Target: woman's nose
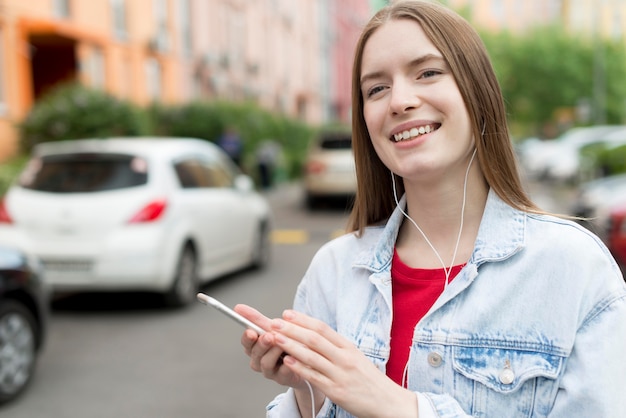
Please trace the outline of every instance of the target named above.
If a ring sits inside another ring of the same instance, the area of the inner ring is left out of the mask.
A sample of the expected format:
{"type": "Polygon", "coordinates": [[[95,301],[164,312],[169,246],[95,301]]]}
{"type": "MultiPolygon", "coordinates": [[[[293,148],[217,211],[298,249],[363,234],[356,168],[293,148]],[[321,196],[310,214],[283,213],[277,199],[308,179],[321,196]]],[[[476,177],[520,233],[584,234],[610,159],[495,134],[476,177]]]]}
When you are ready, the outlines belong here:
{"type": "Polygon", "coordinates": [[[406,83],[399,83],[401,84],[394,83],[389,106],[392,114],[402,114],[408,111],[416,108],[421,104],[421,100],[417,91],[406,83]]]}

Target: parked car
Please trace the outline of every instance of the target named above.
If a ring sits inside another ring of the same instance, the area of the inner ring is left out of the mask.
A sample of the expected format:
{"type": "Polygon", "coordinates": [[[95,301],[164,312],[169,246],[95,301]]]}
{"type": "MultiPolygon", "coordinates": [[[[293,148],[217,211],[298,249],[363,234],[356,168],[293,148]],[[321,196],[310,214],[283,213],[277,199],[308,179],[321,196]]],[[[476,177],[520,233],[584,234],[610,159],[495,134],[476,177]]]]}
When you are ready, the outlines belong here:
{"type": "Polygon", "coordinates": [[[583,177],[587,180],[626,171],[626,125],[622,128],[611,132],[605,136],[601,137],[598,141],[588,144],[581,148],[580,152],[581,156],[581,166],[583,177]]]}
{"type": "Polygon", "coordinates": [[[609,226],[610,214],[615,208],[626,204],[626,173],[599,178],[583,183],[579,185],[577,194],[571,206],[571,213],[575,216],[586,218],[581,223],[605,240],[609,226]]]}
{"type": "Polygon", "coordinates": [[[41,265],[33,258],[13,248],[0,246],[0,405],[13,400],[22,394],[30,383],[35,372],[38,357],[44,345],[49,312],[49,291],[42,279],[41,265]]]}
{"type": "Polygon", "coordinates": [[[313,209],[326,200],[337,198],[352,198],[356,192],[356,176],[354,159],[352,149],[351,133],[347,131],[325,131],[317,135],[312,141],[309,147],[304,167],[304,177],[303,181],[306,207],[313,209]]]}
{"type": "Polygon", "coordinates": [[[162,293],[170,306],[182,306],[194,301],[199,286],[213,279],[249,266],[262,267],[269,260],[271,213],[266,199],[255,190],[252,180],[241,172],[219,147],[204,140],[189,138],[150,138],[144,137],[76,140],[39,144],[17,182],[11,186],[0,206],[0,243],[10,244],[38,257],[43,263],[46,277],[54,293],[96,291],[150,291],[162,293]]]}
{"type": "Polygon", "coordinates": [[[546,179],[559,182],[574,182],[578,180],[581,164],[580,149],[584,146],[598,141],[606,135],[624,127],[619,125],[596,125],[596,126],[572,128],[554,140],[547,140],[536,143],[522,159],[523,166],[528,176],[535,179],[546,179]]]}
{"type": "Polygon", "coordinates": [[[626,204],[614,208],[610,215],[609,227],[607,235],[606,243],[609,249],[620,266],[623,274],[626,274],[626,204]]]}

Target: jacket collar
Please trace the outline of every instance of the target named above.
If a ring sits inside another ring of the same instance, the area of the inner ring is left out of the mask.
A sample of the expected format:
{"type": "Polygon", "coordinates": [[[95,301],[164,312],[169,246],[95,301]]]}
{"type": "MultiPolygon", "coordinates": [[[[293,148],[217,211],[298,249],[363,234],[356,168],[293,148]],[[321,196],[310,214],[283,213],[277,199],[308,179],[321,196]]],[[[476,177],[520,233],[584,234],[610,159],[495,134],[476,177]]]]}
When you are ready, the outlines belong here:
{"type": "MultiPolygon", "coordinates": [[[[526,214],[510,206],[500,199],[494,191],[490,189],[474,248],[470,261],[471,264],[479,265],[487,261],[494,261],[506,259],[521,249],[524,245],[526,214]]],[[[397,207],[391,215],[379,236],[373,243],[356,257],[355,266],[360,266],[368,269],[373,272],[381,272],[390,269],[391,262],[397,236],[405,215],[397,207]]],[[[406,207],[406,196],[403,196],[399,202],[399,207],[406,207]]]]}

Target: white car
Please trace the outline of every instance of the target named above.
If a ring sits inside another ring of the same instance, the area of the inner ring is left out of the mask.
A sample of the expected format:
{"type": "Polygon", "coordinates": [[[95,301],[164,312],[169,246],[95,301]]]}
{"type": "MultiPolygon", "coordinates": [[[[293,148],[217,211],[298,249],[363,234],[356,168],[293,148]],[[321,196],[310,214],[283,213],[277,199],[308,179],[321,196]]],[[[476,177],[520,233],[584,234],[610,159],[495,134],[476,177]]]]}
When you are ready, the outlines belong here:
{"type": "Polygon", "coordinates": [[[250,266],[262,267],[269,260],[271,212],[266,199],[255,191],[252,180],[241,172],[218,146],[204,140],[185,138],[135,138],[71,140],[37,145],[25,169],[0,203],[0,243],[19,248],[38,257],[44,266],[45,276],[54,293],[94,291],[151,291],[165,294],[168,305],[181,306],[193,301],[199,286],[208,281],[250,266]]]}
{"type": "Polygon", "coordinates": [[[586,127],[578,127],[570,129],[554,140],[541,141],[530,147],[522,160],[525,170],[529,177],[537,179],[546,179],[563,183],[570,182],[576,182],[579,178],[581,167],[580,149],[586,145],[600,141],[609,134],[624,127],[619,125],[597,125],[586,127]]]}
{"type": "Polygon", "coordinates": [[[325,200],[337,198],[353,198],[356,193],[357,184],[354,157],[352,151],[351,133],[343,131],[326,131],[318,134],[313,140],[309,147],[305,163],[303,181],[306,207],[313,209],[319,204],[325,200]]]}
{"type": "Polygon", "coordinates": [[[584,183],[579,186],[577,195],[571,207],[571,211],[573,215],[588,219],[580,222],[604,239],[608,231],[611,213],[615,208],[620,207],[626,204],[626,173],[622,173],[589,181],[584,183]]]}

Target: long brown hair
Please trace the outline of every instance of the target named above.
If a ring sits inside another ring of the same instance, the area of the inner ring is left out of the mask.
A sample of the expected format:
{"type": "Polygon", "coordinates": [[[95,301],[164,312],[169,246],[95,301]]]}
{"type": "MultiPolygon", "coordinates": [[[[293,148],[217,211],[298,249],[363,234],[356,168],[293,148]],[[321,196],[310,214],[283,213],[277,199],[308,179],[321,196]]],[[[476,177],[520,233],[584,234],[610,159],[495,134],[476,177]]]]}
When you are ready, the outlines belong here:
{"type": "MultiPolygon", "coordinates": [[[[355,201],[348,223],[348,230],[361,233],[365,227],[385,221],[395,208],[390,171],[377,156],[368,133],[363,112],[363,98],[360,85],[363,50],[368,40],[377,29],[391,20],[408,19],[418,23],[429,39],[441,53],[449,66],[454,77],[468,111],[476,144],[478,160],[487,183],[503,201],[518,209],[533,212],[542,212],[530,199],[523,188],[509,134],[502,94],[486,49],[478,34],[462,17],[446,7],[423,1],[400,1],[386,7],[377,12],[365,27],[357,44],[352,75],[352,124],[353,146],[358,183],[355,201]]],[[[402,181],[397,181],[397,188],[400,195],[404,191],[402,181]]]]}

